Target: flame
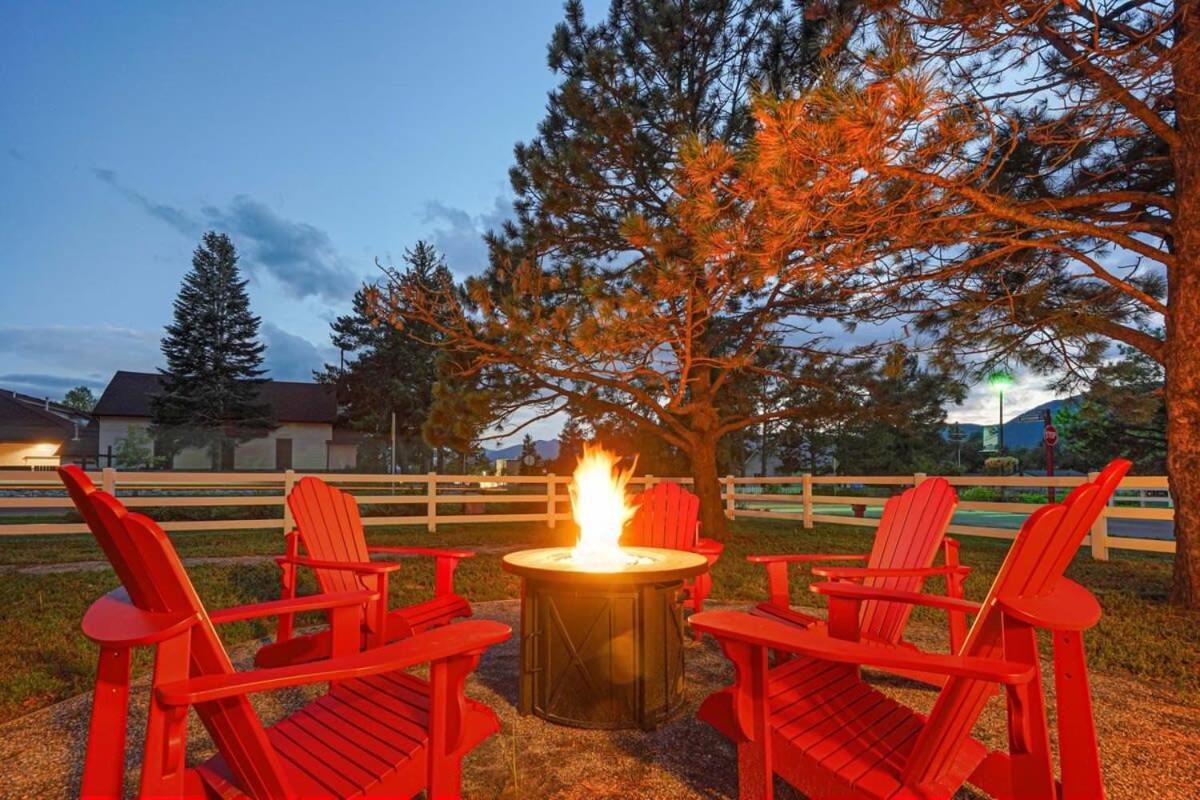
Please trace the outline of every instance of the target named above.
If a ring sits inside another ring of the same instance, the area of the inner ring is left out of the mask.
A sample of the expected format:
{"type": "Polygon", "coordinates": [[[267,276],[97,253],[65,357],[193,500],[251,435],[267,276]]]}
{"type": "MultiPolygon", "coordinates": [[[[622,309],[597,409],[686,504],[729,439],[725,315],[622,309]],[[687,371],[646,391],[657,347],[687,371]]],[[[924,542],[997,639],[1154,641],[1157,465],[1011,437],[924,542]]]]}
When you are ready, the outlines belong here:
{"type": "Polygon", "coordinates": [[[585,444],[569,489],[570,498],[574,517],[580,529],[579,539],[571,554],[572,561],[596,572],[611,572],[624,568],[632,559],[618,544],[625,523],[634,515],[636,508],[626,501],[625,488],[633,473],[633,468],[623,471],[616,469],[617,456],[601,447],[585,444]]]}

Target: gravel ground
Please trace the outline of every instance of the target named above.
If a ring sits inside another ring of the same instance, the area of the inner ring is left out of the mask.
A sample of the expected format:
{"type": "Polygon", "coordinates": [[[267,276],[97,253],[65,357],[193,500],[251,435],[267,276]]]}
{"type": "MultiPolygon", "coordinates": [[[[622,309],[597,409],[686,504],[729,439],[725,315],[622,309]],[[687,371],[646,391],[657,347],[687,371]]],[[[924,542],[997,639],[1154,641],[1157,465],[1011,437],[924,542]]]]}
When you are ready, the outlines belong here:
{"type": "MultiPolygon", "coordinates": [[[[463,791],[467,798],[554,798],[558,800],[636,798],[734,798],[737,794],[735,762],[731,745],[694,717],[695,708],[707,693],[731,680],[730,668],[712,640],[688,644],[688,706],[674,722],[653,733],[580,731],[515,714],[518,658],[515,638],[488,652],[468,686],[468,694],[498,710],[504,729],[467,757],[463,791]]],[[[1200,780],[1200,708],[1179,703],[1169,692],[1122,677],[1093,674],[1093,691],[1107,788],[1110,798],[1195,798],[1200,780]]],[[[0,796],[7,798],[76,797],[91,697],[79,696],[0,726],[0,796]]],[[[146,708],[146,680],[134,689],[130,723],[129,792],[135,787],[146,708]]],[[[975,732],[989,746],[1000,746],[1006,740],[1002,699],[993,697],[975,732]]],[[[306,699],[303,691],[256,696],[256,705],[265,721],[273,721],[306,699]]],[[[880,683],[906,703],[927,712],[936,693],[912,683],[882,678],[880,683]]],[[[502,620],[516,627],[517,601],[476,604],[476,616],[502,620]]],[[[941,629],[910,625],[913,640],[922,647],[945,647],[941,629]]],[[[189,742],[190,758],[199,759],[211,754],[211,746],[194,717],[189,742]]],[[[239,669],[248,667],[255,647],[245,644],[232,652],[239,669]]],[[[777,797],[790,799],[800,796],[779,783],[777,797]]],[[[961,797],[977,796],[966,790],[961,797]]]]}

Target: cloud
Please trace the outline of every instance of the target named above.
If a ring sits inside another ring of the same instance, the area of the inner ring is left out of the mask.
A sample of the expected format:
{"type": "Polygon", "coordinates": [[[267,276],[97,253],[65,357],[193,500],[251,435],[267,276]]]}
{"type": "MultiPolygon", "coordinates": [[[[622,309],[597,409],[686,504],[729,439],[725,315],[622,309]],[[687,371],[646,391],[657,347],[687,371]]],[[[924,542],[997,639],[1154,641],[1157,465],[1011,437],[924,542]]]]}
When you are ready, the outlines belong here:
{"type": "Polygon", "coordinates": [[[5,353],[7,362],[36,364],[35,369],[59,368],[66,372],[106,382],[117,369],[151,371],[161,360],[159,350],[161,332],[105,326],[71,326],[58,325],[44,327],[22,326],[0,327],[0,353],[5,353]]]}
{"type": "Polygon", "coordinates": [[[110,187],[149,215],[165,223],[174,229],[190,238],[197,238],[202,231],[202,225],[198,220],[180,208],[152,201],[144,195],[121,184],[113,170],[94,167],[92,171],[96,178],[110,187]]]}
{"type": "Polygon", "coordinates": [[[0,327],[0,349],[7,372],[0,375],[0,386],[39,396],[61,397],[65,390],[81,384],[100,391],[117,370],[153,371],[161,361],[159,349],[160,332],[104,326],[69,326],[15,327],[0,327]]]}
{"type": "Polygon", "coordinates": [[[264,365],[267,369],[269,377],[278,380],[287,380],[309,382],[313,381],[313,371],[321,369],[324,364],[337,356],[332,347],[320,348],[305,338],[288,332],[269,322],[264,322],[261,329],[262,338],[266,346],[264,365]]]}
{"type": "Polygon", "coordinates": [[[347,301],[361,281],[344,263],[327,232],[310,224],[286,219],[262,202],[246,195],[236,195],[227,206],[206,206],[194,213],[178,207],[157,202],[123,184],[112,169],[93,168],[94,176],[150,216],[159,220],[194,241],[205,229],[215,229],[230,234],[243,257],[243,265],[248,273],[257,278],[268,274],[281,286],[286,294],[297,299],[315,296],[338,302],[347,301]]]}
{"type": "Polygon", "coordinates": [[[244,195],[237,195],[225,209],[209,206],[201,210],[208,226],[231,233],[236,243],[250,242],[249,252],[253,266],[259,266],[279,282],[288,294],[297,298],[313,295],[344,302],[351,296],[360,283],[359,278],[345,266],[326,232],[309,224],[285,219],[261,202],[244,195]]]}
{"type": "Polygon", "coordinates": [[[80,385],[88,386],[98,396],[106,385],[104,381],[84,377],[31,373],[2,373],[0,377],[0,388],[39,397],[48,397],[53,400],[63,397],[68,390],[80,385]]]}
{"type": "MultiPolygon", "coordinates": [[[[1027,370],[1020,370],[1013,373],[1013,383],[1004,392],[1005,421],[1010,422],[1014,417],[1062,395],[1048,388],[1048,379],[1027,370]]],[[[947,419],[953,422],[983,424],[996,424],[999,413],[999,399],[996,390],[983,381],[970,387],[962,406],[947,408],[947,419]]]]}
{"type": "Polygon", "coordinates": [[[436,200],[426,201],[421,218],[423,223],[434,225],[431,236],[432,242],[446,257],[448,266],[459,276],[480,273],[487,265],[487,248],[482,236],[490,230],[496,230],[513,217],[511,200],[499,195],[494,201],[492,209],[474,216],[463,209],[446,205],[436,200]]]}

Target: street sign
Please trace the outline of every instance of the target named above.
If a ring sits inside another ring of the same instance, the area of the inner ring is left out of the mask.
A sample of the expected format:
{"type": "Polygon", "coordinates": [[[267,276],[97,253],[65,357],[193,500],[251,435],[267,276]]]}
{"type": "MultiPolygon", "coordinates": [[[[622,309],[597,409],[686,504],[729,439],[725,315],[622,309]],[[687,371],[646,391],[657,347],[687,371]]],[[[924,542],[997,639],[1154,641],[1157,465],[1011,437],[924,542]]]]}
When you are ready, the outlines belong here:
{"type": "Polygon", "coordinates": [[[999,449],[999,425],[987,425],[982,427],[982,443],[981,452],[997,452],[999,449]]]}
{"type": "Polygon", "coordinates": [[[1056,428],[1052,425],[1048,425],[1044,428],[1043,441],[1047,447],[1052,447],[1056,446],[1059,437],[1056,428]]]}

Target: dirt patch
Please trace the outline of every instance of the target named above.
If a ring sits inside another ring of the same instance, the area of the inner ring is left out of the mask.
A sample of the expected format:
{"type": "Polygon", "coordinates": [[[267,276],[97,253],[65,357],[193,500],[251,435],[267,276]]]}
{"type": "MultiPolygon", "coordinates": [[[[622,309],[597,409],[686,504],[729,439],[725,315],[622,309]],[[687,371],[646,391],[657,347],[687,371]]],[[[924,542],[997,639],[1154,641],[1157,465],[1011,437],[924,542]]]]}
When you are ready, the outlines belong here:
{"type": "MultiPolygon", "coordinates": [[[[737,797],[736,765],[732,745],[695,717],[696,706],[708,693],[732,680],[729,666],[712,640],[687,644],[688,704],[675,721],[654,732],[597,732],[560,727],[516,714],[518,652],[516,638],[487,652],[467,688],[470,695],[496,709],[504,729],[466,758],[463,790],[467,798],[552,798],[559,800],[647,798],[711,799],[737,797]]],[[[1179,702],[1163,690],[1121,677],[1093,675],[1094,696],[1106,785],[1111,798],[1193,798],[1200,767],[1200,709],[1179,702]]],[[[91,696],[80,696],[0,726],[0,795],[13,798],[77,797],[91,696]]],[[[135,791],[146,710],[146,679],[131,694],[128,791],[135,791]]],[[[255,705],[265,722],[275,721],[315,693],[316,689],[255,696],[255,705]]],[[[988,746],[1001,747],[1006,739],[1003,701],[999,696],[992,699],[975,731],[988,746]]],[[[928,711],[937,694],[915,683],[881,679],[887,691],[919,710],[928,711]]],[[[516,627],[517,601],[476,604],[476,616],[504,621],[516,627]]],[[[200,760],[212,753],[211,744],[193,714],[189,735],[189,760],[200,760]]],[[[943,630],[913,625],[912,636],[921,647],[945,647],[943,630]]],[[[248,667],[256,645],[252,643],[234,648],[231,654],[240,670],[248,667]]],[[[790,799],[800,796],[777,781],[777,797],[790,799]]],[[[968,789],[961,797],[975,797],[968,789]]]]}

